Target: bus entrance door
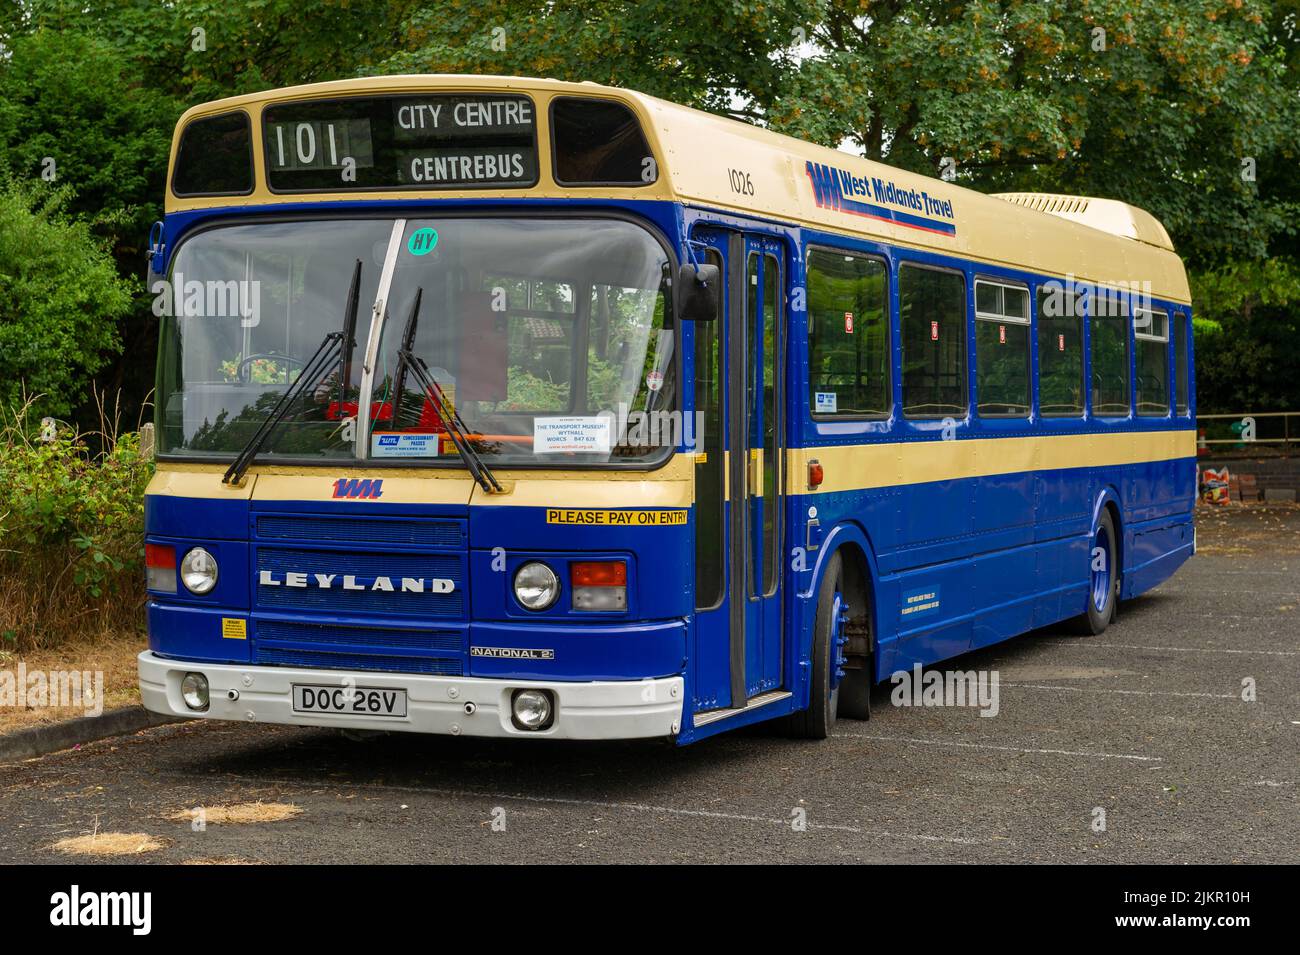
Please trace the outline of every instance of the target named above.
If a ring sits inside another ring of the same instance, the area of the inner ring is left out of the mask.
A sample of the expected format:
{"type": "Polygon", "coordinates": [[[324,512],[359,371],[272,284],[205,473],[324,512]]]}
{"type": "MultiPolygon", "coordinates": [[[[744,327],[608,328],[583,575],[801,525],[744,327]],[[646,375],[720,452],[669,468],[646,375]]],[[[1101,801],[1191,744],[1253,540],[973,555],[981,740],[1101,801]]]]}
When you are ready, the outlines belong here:
{"type": "Polygon", "coordinates": [[[783,245],[769,237],[733,232],[697,229],[693,235],[710,260],[724,267],[725,290],[723,314],[717,323],[695,326],[695,408],[703,413],[703,453],[697,456],[696,530],[697,534],[696,726],[784,697],[783,620],[784,377],[786,307],[783,245]]]}

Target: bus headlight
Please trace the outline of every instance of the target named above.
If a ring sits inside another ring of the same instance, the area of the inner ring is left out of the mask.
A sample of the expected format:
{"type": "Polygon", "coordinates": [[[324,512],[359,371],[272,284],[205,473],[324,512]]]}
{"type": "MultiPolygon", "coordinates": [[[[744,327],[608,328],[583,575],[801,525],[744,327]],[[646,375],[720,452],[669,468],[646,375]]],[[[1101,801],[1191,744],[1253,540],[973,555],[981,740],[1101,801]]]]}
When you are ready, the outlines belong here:
{"type": "Polygon", "coordinates": [[[182,582],[189,591],[197,595],[207,594],[214,588],[218,578],[218,567],[214,557],[202,547],[194,547],[183,556],[180,569],[182,582]]]}
{"type": "Polygon", "coordinates": [[[544,563],[534,561],[523,564],[516,573],[514,579],[514,594],[519,603],[527,609],[534,611],[545,610],[554,604],[559,595],[559,580],[556,574],[544,563]]]}
{"type": "Polygon", "coordinates": [[[181,694],[186,706],[195,711],[202,711],[207,709],[209,704],[209,685],[205,676],[201,673],[189,672],[183,678],[181,684],[181,694]]]}
{"type": "Polygon", "coordinates": [[[517,728],[525,730],[536,731],[548,728],[552,720],[554,709],[551,695],[549,690],[521,689],[513,693],[512,706],[512,719],[517,728]]]}

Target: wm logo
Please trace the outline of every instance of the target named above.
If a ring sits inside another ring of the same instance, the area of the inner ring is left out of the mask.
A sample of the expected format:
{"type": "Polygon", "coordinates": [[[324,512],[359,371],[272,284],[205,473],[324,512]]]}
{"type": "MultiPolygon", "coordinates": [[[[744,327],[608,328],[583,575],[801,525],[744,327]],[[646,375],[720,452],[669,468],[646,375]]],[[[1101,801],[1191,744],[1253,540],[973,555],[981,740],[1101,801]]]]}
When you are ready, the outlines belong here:
{"type": "Polygon", "coordinates": [[[834,209],[840,209],[843,195],[838,176],[838,171],[832,167],[808,161],[806,165],[806,172],[813,186],[815,203],[818,207],[834,209]]]}
{"type": "Polygon", "coordinates": [[[382,479],[339,479],[334,482],[333,498],[362,499],[376,499],[382,497],[382,479]]]}

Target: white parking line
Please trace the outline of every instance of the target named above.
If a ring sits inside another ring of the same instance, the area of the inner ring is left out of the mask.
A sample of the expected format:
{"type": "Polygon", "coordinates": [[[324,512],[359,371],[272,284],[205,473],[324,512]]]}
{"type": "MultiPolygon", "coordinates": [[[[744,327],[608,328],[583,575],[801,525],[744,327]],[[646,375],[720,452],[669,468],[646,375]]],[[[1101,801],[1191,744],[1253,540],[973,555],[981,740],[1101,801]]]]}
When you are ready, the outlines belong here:
{"type": "MultiPolygon", "coordinates": [[[[614,802],[574,798],[533,796],[524,794],[494,793],[443,789],[419,791],[438,795],[545,804],[554,804],[653,813],[663,813],[677,816],[768,824],[790,827],[791,818],[780,818],[634,803],[614,802]]],[[[806,828],[856,834],[928,842],[938,842],[965,845],[987,844],[994,841],[866,829],[854,826],[806,821],[806,828]]]]}
{"type": "Polygon", "coordinates": [[[1294,591],[1248,590],[1242,589],[1212,590],[1197,586],[1190,586],[1185,588],[1181,587],[1165,589],[1154,589],[1146,593],[1159,593],[1164,596],[1176,597],[1197,596],[1230,596],[1251,595],[1295,598],[1300,596],[1300,592],[1294,591]]]}
{"type": "MultiPolygon", "coordinates": [[[[549,797],[526,794],[367,783],[331,779],[331,785],[391,793],[407,793],[434,796],[480,799],[486,801],[512,801],[539,804],[550,804],[645,813],[659,813],[683,817],[754,823],[790,827],[793,817],[783,818],[646,804],[563,797],[549,797]]],[[[810,819],[804,823],[807,829],[931,843],[943,843],[959,845],[1010,844],[1006,839],[974,839],[863,828],[855,826],[817,822],[810,819]]],[[[246,776],[237,774],[224,774],[222,778],[230,782],[249,783],[286,788],[311,788],[296,780],[246,776]]],[[[213,776],[196,776],[191,778],[210,781],[213,776]]]]}
{"type": "Polygon", "coordinates": [[[1150,762],[1162,761],[1162,757],[1109,753],[1014,747],[988,744],[914,738],[855,734],[832,734],[832,738],[841,739],[856,739],[891,742],[896,742],[1013,752],[1029,754],[1061,755],[1108,759],[1119,759],[1150,762]]]}
{"type": "Polygon", "coordinates": [[[1239,696],[1235,694],[1224,694],[1166,691],[1147,691],[1052,685],[1014,683],[1002,681],[999,685],[1005,687],[1011,687],[1086,693],[1147,696],[1160,696],[1238,700],[1239,696]]]}
{"type": "Polygon", "coordinates": [[[1216,570],[1213,576],[1264,576],[1268,575],[1283,576],[1295,576],[1297,572],[1293,570],[1284,569],[1282,570],[1216,570]]]}
{"type": "Polygon", "coordinates": [[[1103,649],[1124,649],[1175,652],[1219,653],[1253,655],[1292,656],[1300,656],[1300,651],[1255,650],[1231,648],[1204,648],[1170,647],[1100,643],[1085,640],[1044,638],[1060,645],[1080,648],[1103,649]]]}

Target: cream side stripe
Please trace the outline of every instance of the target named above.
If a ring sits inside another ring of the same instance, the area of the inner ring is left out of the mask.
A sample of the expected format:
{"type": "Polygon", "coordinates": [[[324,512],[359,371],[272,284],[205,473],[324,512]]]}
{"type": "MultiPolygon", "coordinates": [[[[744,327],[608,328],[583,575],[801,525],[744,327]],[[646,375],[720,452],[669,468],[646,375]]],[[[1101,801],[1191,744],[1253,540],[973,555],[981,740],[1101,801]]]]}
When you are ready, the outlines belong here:
{"type": "Polygon", "coordinates": [[[250,474],[242,487],[231,487],[221,484],[227,465],[212,466],[188,464],[171,465],[165,462],[158,462],[154,475],[146,489],[145,496],[171,496],[189,498],[244,500],[251,498],[256,482],[256,476],[250,474]]]}
{"type": "Polygon", "coordinates": [[[796,449],[787,451],[787,494],[825,493],[897,486],[935,481],[1082,467],[1100,467],[1195,457],[1196,449],[1194,430],[1015,437],[942,441],[902,442],[796,449]],[[824,466],[825,480],[818,490],[810,493],[806,487],[807,463],[815,458],[824,466]]]}
{"type": "Polygon", "coordinates": [[[485,495],[463,469],[405,468],[381,469],[371,467],[303,468],[259,465],[251,469],[244,488],[231,488],[220,482],[227,465],[161,462],[145,494],[205,499],[276,501],[334,501],[334,484],[337,479],[383,481],[381,497],[366,499],[389,504],[432,504],[569,508],[689,508],[693,500],[694,454],[680,454],[656,471],[527,471],[493,470],[509,492],[502,495],[485,495]]]}

